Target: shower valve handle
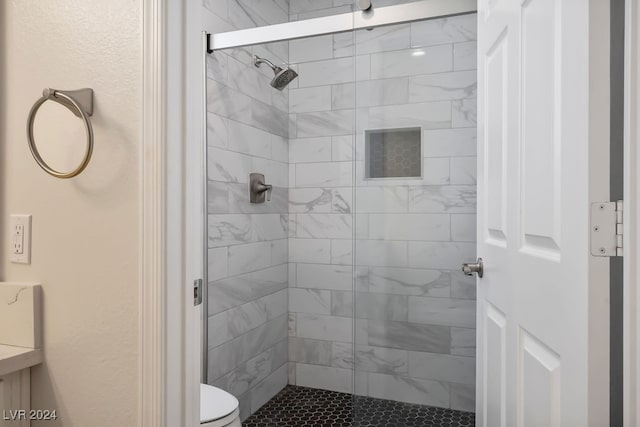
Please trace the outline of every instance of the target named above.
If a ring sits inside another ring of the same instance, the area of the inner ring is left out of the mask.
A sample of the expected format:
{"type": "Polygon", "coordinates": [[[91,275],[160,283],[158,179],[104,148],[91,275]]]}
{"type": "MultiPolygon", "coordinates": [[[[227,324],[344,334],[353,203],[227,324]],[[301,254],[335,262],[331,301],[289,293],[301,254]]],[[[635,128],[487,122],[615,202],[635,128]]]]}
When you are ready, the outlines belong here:
{"type": "Polygon", "coordinates": [[[272,185],[265,184],[265,178],[263,174],[255,173],[250,173],[250,199],[251,203],[264,203],[266,193],[266,202],[271,200],[272,185]]]}
{"type": "Polygon", "coordinates": [[[271,199],[272,185],[261,184],[257,184],[254,188],[255,193],[261,193],[266,192],[266,201],[270,201],[271,199]]]}

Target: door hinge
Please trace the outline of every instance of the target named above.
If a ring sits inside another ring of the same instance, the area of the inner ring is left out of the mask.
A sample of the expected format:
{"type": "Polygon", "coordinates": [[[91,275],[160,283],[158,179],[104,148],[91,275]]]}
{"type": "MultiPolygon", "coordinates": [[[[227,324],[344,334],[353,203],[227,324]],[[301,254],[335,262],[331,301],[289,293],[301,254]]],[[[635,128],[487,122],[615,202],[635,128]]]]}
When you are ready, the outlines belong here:
{"type": "Polygon", "coordinates": [[[201,304],[203,299],[202,292],[203,279],[197,279],[195,280],[194,281],[193,287],[194,297],[194,306],[197,306],[201,304]]]}
{"type": "Polygon", "coordinates": [[[591,254],[594,256],[604,257],[623,256],[623,201],[615,202],[599,202],[591,204],[590,239],[591,254]]]}

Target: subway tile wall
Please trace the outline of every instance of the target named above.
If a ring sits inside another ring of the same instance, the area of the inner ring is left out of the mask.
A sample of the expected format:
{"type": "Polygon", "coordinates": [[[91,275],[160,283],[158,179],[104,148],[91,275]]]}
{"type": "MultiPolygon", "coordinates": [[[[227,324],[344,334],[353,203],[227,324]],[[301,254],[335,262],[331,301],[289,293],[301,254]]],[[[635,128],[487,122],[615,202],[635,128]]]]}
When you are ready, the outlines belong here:
{"type": "MultiPolygon", "coordinates": [[[[208,382],[233,394],[239,399],[241,418],[245,419],[287,385],[288,339],[288,172],[289,140],[288,91],[279,92],[269,85],[274,73],[267,67],[255,68],[250,60],[253,53],[263,56],[276,63],[288,63],[288,42],[215,52],[207,57],[208,90],[208,204],[209,290],[208,382]],[[264,173],[267,183],[274,185],[271,202],[256,205],[249,202],[248,181],[250,172],[264,173]]],[[[205,29],[212,32],[221,32],[289,21],[289,6],[287,0],[203,0],[202,16],[205,29]]]]}
{"type": "MultiPolygon", "coordinates": [[[[474,411],[475,384],[475,281],[459,272],[461,263],[475,259],[476,165],[476,15],[471,15],[387,27],[368,31],[290,41],[289,58],[300,74],[289,90],[289,383],[361,394],[374,397],[474,411]],[[423,131],[421,179],[365,179],[364,130],[421,126],[423,131]]],[[[351,2],[290,0],[291,20],[332,14],[351,7],[351,2]]]]}

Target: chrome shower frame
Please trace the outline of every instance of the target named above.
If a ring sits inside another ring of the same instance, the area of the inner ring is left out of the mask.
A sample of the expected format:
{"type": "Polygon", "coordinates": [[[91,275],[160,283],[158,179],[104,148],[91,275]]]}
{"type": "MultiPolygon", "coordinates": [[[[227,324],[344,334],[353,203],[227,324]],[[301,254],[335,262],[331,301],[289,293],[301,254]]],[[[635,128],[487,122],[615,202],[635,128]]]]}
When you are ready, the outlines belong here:
{"type": "Polygon", "coordinates": [[[377,27],[466,14],[477,12],[477,0],[423,0],[411,3],[376,8],[375,3],[368,9],[336,15],[233,31],[207,35],[207,52],[211,53],[217,50],[242,47],[251,45],[292,40],[322,35],[333,34],[377,27]]]}

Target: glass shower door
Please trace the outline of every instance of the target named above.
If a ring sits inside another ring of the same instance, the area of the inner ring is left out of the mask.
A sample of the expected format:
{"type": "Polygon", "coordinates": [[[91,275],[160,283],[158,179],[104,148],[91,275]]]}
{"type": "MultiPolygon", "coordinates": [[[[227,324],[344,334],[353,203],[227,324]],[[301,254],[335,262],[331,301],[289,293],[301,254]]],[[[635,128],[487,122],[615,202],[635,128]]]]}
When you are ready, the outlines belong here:
{"type": "Polygon", "coordinates": [[[209,103],[210,142],[209,157],[209,238],[211,250],[209,296],[209,383],[233,394],[239,400],[242,420],[247,425],[298,425],[300,419],[352,423],[353,383],[353,170],[355,121],[353,31],[216,51],[210,60],[209,103]],[[265,184],[273,184],[272,199],[262,198],[260,203],[251,202],[251,174],[261,174],[265,184]],[[265,61],[256,68],[254,55],[272,62],[275,67],[293,70],[297,75],[285,88],[273,87],[280,72],[265,61]]]}
{"type": "Polygon", "coordinates": [[[439,410],[432,407],[474,412],[475,376],[475,280],[460,271],[461,263],[475,260],[476,166],[476,18],[474,14],[355,31],[355,57],[356,149],[354,165],[355,277],[354,356],[356,425],[369,425],[369,421],[384,419],[395,425],[422,425],[436,413],[460,421],[462,425],[473,424],[473,414],[439,410]]]}

